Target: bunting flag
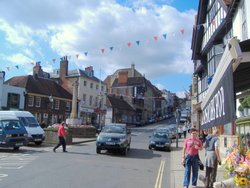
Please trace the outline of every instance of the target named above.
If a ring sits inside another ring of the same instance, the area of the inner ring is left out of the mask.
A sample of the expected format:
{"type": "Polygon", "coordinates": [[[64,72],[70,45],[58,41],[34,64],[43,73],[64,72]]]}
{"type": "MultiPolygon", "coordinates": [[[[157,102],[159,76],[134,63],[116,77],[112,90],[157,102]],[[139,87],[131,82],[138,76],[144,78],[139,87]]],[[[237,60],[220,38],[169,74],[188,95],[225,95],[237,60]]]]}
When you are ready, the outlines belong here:
{"type": "MultiPolygon", "coordinates": [[[[171,33],[166,33],[162,34],[163,38],[163,39],[167,39],[167,35],[171,34],[169,35],[175,37],[177,32],[173,32],[171,33]]],[[[131,46],[132,48],[133,42],[128,42],[127,44],[123,44],[119,45],[119,51],[121,50],[123,46],[127,45],[130,49],[131,46]]],[[[202,24],[200,24],[195,27],[194,29],[200,30],[202,25],[205,29],[206,25],[206,23],[202,24]]],[[[26,62],[27,65],[33,65],[33,67],[36,63],[41,64],[41,61],[35,62],[37,61],[32,61],[34,62],[26,62]]],[[[159,36],[155,35],[154,37],[153,35],[153,40],[156,41],[160,40],[159,36]]],[[[140,40],[135,41],[135,42],[137,46],[141,46],[141,40],[140,42],[140,40]]],[[[182,27],[179,31],[183,34],[185,33],[185,29],[183,28],[182,27]]],[[[110,46],[109,49],[111,51],[113,51],[116,46],[110,46]]],[[[101,48],[101,53],[103,53],[104,55],[105,49],[106,48],[101,48]]],[[[17,66],[12,66],[15,67],[17,69],[19,69],[23,66],[15,65],[17,66]]],[[[9,66],[5,68],[9,71],[13,68],[9,66]]],[[[85,51],[84,54],[86,56],[88,56],[89,51],[85,51]]],[[[78,59],[81,54],[75,54],[76,58],[78,59]]],[[[54,63],[56,63],[57,59],[55,58],[53,58],[52,61],[54,63]]],[[[65,57],[65,56],[64,57],[62,57],[58,60],[63,61],[65,57]]],[[[212,19],[211,24],[216,24],[214,19],[213,21],[212,19]]],[[[149,40],[145,40],[147,41],[144,43],[142,43],[143,44],[147,45],[149,40]]],[[[71,56],[69,55],[66,56],[69,59],[71,59],[71,56]]],[[[48,64],[51,62],[49,61],[45,61],[46,64],[48,64]]],[[[226,19],[224,18],[220,20],[223,21],[226,19]]]]}
{"type": "Polygon", "coordinates": [[[39,61],[35,63],[38,64],[40,65],[42,63],[39,61]]]}
{"type": "Polygon", "coordinates": [[[158,36],[155,36],[153,37],[156,42],[158,40],[158,36]]]}
{"type": "Polygon", "coordinates": [[[180,31],[183,35],[185,31],[183,27],[181,30],[180,28],[180,31]]]}

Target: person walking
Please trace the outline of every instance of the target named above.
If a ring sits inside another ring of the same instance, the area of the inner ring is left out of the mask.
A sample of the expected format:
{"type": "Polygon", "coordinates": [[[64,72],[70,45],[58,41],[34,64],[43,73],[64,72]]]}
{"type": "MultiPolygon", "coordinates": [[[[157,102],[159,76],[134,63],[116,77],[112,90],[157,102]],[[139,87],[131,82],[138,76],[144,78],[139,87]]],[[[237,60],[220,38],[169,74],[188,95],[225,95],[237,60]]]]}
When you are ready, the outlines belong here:
{"type": "Polygon", "coordinates": [[[190,138],[186,138],[184,141],[183,152],[182,159],[182,163],[184,166],[185,167],[184,178],[183,184],[184,188],[188,188],[190,182],[191,170],[192,168],[192,188],[196,188],[198,176],[199,164],[199,150],[202,150],[203,148],[202,143],[198,137],[197,134],[197,129],[195,128],[191,128],[190,131],[190,138]]]}
{"type": "Polygon", "coordinates": [[[65,123],[63,121],[59,126],[58,131],[58,135],[59,141],[57,145],[53,148],[53,151],[56,152],[56,149],[62,145],[63,148],[63,152],[67,152],[66,149],[66,142],[67,130],[66,132],[64,125],[65,127],[65,123]]]}
{"type": "Polygon", "coordinates": [[[186,121],[183,127],[183,131],[184,139],[186,139],[186,135],[188,128],[187,127],[187,123],[186,121]]]}
{"type": "Polygon", "coordinates": [[[205,142],[204,147],[206,151],[205,162],[206,169],[205,176],[205,187],[207,188],[211,188],[213,187],[213,183],[216,181],[217,171],[217,166],[221,164],[221,159],[219,149],[219,137],[218,139],[219,133],[219,129],[215,128],[217,129],[214,129],[212,135],[208,135],[205,142]]]}

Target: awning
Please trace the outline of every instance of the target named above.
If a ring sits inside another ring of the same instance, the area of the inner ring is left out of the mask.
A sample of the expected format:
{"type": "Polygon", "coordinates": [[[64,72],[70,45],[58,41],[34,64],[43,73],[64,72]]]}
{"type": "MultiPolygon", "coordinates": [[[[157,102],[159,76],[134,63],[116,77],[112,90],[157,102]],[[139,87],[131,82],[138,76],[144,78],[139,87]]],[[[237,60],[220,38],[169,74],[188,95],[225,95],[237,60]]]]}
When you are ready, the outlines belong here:
{"type": "Polygon", "coordinates": [[[214,126],[221,125],[231,122],[235,120],[235,103],[234,92],[233,69],[233,64],[241,61],[242,53],[238,40],[236,38],[232,38],[226,47],[215,74],[209,87],[206,95],[201,105],[203,113],[201,128],[209,128],[214,126]]]}

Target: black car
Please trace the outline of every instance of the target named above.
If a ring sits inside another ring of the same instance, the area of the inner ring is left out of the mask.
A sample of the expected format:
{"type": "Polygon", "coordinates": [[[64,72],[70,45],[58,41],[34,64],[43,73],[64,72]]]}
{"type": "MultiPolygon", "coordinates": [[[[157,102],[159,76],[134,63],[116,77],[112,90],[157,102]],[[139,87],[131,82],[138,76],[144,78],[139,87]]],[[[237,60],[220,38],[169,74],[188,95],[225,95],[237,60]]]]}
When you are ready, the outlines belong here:
{"type": "Polygon", "coordinates": [[[172,141],[170,137],[169,139],[169,135],[168,132],[160,130],[156,130],[150,138],[151,138],[149,142],[149,147],[147,147],[151,150],[152,149],[157,149],[167,151],[171,151],[171,145],[172,141]]]}
{"type": "Polygon", "coordinates": [[[116,151],[118,150],[119,151],[124,155],[126,155],[128,150],[130,149],[131,137],[131,133],[130,129],[127,128],[126,124],[108,124],[103,127],[100,133],[97,138],[96,145],[96,151],[98,154],[101,153],[101,150],[116,151]]]}

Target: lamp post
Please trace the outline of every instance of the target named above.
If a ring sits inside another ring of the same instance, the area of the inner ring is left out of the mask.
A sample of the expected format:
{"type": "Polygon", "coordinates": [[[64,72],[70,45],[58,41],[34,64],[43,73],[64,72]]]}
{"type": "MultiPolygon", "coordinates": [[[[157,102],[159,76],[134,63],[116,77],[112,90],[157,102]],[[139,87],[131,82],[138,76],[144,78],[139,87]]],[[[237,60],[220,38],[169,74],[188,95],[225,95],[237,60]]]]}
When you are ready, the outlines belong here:
{"type": "Polygon", "coordinates": [[[54,122],[53,121],[54,118],[53,117],[53,105],[54,99],[52,95],[51,95],[48,97],[51,104],[51,126],[54,122]]]}
{"type": "Polygon", "coordinates": [[[177,128],[176,135],[176,148],[178,148],[178,139],[179,135],[178,132],[180,119],[181,113],[179,109],[177,107],[176,112],[176,125],[177,123],[176,130],[177,128]]]}
{"type": "Polygon", "coordinates": [[[98,109],[99,117],[98,122],[99,120],[99,129],[101,129],[101,114],[102,100],[102,95],[101,94],[97,97],[99,97],[99,108],[98,109]]]}

